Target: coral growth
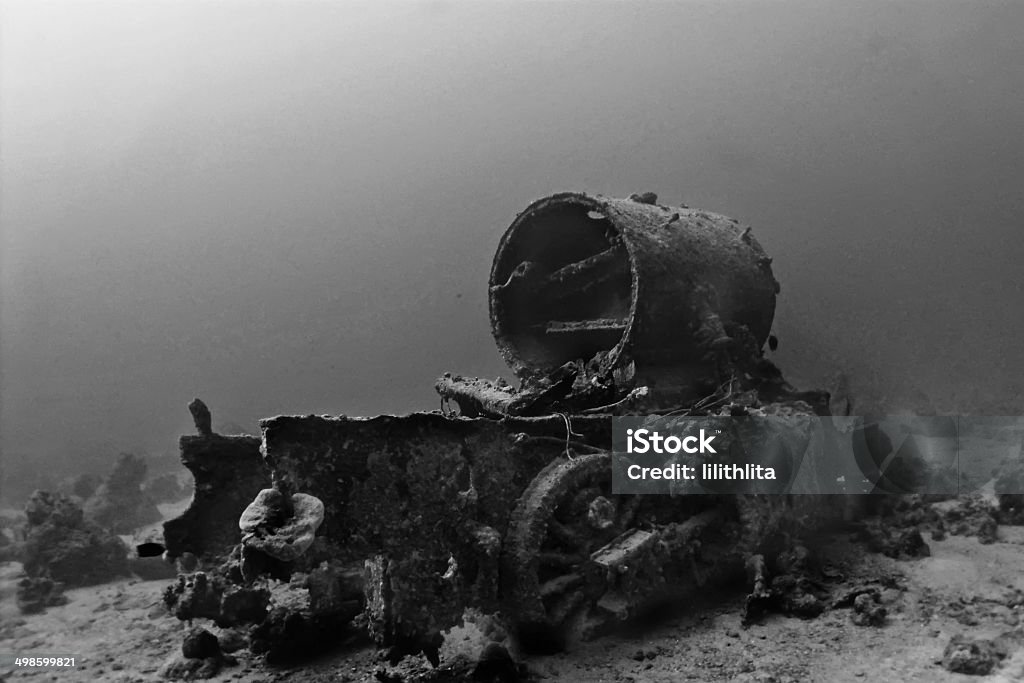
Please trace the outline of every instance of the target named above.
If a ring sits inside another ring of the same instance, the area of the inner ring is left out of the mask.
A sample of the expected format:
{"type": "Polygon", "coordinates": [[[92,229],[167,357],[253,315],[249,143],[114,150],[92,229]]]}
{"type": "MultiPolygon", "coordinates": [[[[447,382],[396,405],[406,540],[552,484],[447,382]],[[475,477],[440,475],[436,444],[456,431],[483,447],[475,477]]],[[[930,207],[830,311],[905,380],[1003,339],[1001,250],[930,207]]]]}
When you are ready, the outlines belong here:
{"type": "Polygon", "coordinates": [[[142,489],[142,483],[146,477],[147,467],[145,460],[132,454],[123,453],[119,458],[111,474],[90,499],[85,503],[85,514],[92,520],[116,533],[125,534],[143,526],[160,521],[162,517],[154,502],[142,489]]]}
{"type": "Polygon", "coordinates": [[[24,571],[31,577],[46,577],[70,586],[80,586],[97,584],[128,574],[127,548],[117,536],[84,518],[82,508],[71,498],[38,490],[30,498],[25,509],[27,522],[23,556],[24,571]]]}

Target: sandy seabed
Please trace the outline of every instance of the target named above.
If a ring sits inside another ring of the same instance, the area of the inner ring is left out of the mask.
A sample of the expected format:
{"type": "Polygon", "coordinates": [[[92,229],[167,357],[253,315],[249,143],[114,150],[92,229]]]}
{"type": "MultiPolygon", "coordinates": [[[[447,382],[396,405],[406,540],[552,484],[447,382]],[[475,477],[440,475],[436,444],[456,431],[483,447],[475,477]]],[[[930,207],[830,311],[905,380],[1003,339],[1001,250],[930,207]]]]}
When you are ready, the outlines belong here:
{"type": "MultiPolygon", "coordinates": [[[[840,537],[820,552],[847,583],[880,582],[899,585],[881,592],[890,615],[884,627],[865,627],[852,624],[850,609],[834,609],[813,620],[770,615],[762,623],[746,628],[741,627],[742,594],[713,595],[646,628],[577,645],[564,654],[526,659],[534,679],[558,681],[1008,681],[1024,679],[1024,649],[1012,654],[990,677],[980,678],[946,672],[938,663],[951,636],[993,637],[1017,626],[1021,610],[1008,597],[1024,591],[1024,527],[1001,527],[999,542],[983,546],[975,537],[951,536],[941,541],[929,540],[932,556],[914,560],[894,560],[881,555],[865,555],[861,547],[840,537]]],[[[8,667],[0,672],[2,680],[160,681],[160,667],[179,653],[186,625],[165,612],[160,596],[166,582],[131,579],[67,591],[68,604],[34,615],[20,615],[14,603],[14,588],[21,566],[12,562],[0,566],[0,652],[21,655],[77,655],[77,668],[32,670],[8,667]]],[[[274,669],[243,650],[237,654],[238,664],[224,669],[213,681],[375,681],[385,666],[369,643],[356,642],[300,666],[274,669]]],[[[441,657],[472,651],[478,634],[464,627],[450,634],[441,657]]],[[[393,673],[411,672],[426,665],[415,660],[402,663],[393,673]]]]}

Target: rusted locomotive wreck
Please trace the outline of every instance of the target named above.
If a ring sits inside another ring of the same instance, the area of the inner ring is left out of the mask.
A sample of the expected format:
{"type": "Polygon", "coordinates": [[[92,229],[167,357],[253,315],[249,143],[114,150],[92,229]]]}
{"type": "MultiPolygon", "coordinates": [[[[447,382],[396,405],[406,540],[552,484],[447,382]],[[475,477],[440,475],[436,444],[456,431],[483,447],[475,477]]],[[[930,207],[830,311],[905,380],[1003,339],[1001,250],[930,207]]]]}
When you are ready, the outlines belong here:
{"type": "MultiPolygon", "coordinates": [[[[662,206],[650,192],[621,200],[568,192],[541,199],[519,214],[499,242],[490,277],[490,320],[498,347],[520,384],[444,375],[436,382],[442,409],[402,416],[280,416],[261,421],[262,439],[209,434],[181,437],[182,459],[197,481],[190,510],[164,527],[170,557],[197,557],[202,571],[182,574],[166,598],[180,618],[209,617],[221,624],[252,624],[252,648],[273,653],[334,637],[344,624],[364,627],[395,656],[422,652],[435,662],[442,633],[459,622],[468,608],[500,617],[528,648],[558,647],[567,634],[596,635],[610,622],[633,616],[653,599],[702,585],[708,576],[742,563],[816,499],[812,496],[627,496],[611,494],[611,421],[613,415],[825,415],[828,411],[826,392],[796,392],[761,352],[771,330],[778,290],[769,259],[746,226],[724,216],[682,206],[662,206]]],[[[807,435],[786,453],[803,459],[811,437],[807,435]]]]}

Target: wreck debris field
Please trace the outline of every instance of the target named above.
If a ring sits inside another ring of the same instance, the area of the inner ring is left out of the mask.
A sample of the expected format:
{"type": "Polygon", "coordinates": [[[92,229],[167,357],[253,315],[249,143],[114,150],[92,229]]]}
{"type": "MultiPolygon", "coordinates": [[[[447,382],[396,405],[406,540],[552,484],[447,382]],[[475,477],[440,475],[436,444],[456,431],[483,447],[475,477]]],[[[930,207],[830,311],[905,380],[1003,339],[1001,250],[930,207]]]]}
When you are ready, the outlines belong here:
{"type": "Polygon", "coordinates": [[[122,3],[13,0],[0,13],[0,680],[453,682],[610,681],[1024,681],[1024,314],[1021,284],[1024,154],[1021,111],[1024,5],[951,2],[580,2],[122,3]]]}

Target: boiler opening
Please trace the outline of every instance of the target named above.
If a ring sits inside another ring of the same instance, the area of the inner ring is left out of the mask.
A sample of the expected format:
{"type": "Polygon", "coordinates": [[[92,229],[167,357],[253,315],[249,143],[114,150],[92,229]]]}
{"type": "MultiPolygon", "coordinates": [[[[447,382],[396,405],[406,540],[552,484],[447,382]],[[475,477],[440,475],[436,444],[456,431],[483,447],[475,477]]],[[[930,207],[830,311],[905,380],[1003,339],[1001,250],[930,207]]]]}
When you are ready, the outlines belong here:
{"type": "Polygon", "coordinates": [[[570,361],[589,360],[599,353],[612,351],[628,330],[633,294],[629,253],[616,227],[598,208],[577,202],[561,202],[538,208],[524,215],[513,225],[496,260],[491,283],[492,322],[497,340],[531,371],[548,372],[570,361]]]}

